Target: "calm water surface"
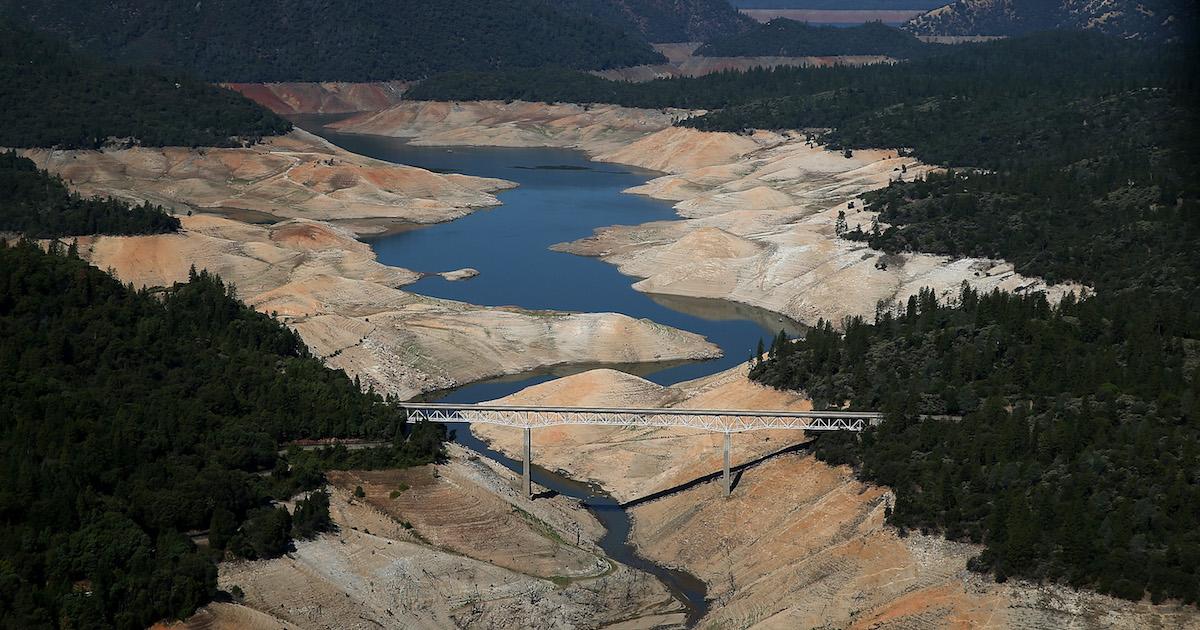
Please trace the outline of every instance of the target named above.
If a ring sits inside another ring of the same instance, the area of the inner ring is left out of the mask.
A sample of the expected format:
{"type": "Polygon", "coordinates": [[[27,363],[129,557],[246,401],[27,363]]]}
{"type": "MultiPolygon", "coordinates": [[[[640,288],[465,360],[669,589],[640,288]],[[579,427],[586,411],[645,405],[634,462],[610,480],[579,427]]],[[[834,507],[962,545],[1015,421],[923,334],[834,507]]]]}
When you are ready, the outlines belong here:
{"type": "MultiPolygon", "coordinates": [[[[432,276],[405,288],[418,293],[484,305],[590,312],[617,312],[698,333],[720,346],[726,354],[722,359],[698,362],[612,366],[666,385],[715,373],[745,362],[760,339],[768,340],[782,328],[792,335],[801,334],[802,326],[767,311],[724,301],[641,294],[630,287],[636,279],[621,275],[615,267],[597,259],[550,251],[552,245],[590,236],[595,228],[677,219],[670,204],[621,192],[657,176],[650,171],[590,162],[581,152],[553,149],[456,148],[411,146],[399,139],[338,134],[320,127],[321,119],[301,119],[298,124],[355,153],[436,171],[499,178],[519,183],[519,188],[499,194],[504,205],[443,224],[417,228],[368,240],[381,262],[418,271],[441,272],[472,266],[481,273],[471,280],[451,282],[432,276]]],[[[705,583],[689,573],[657,564],[639,555],[628,539],[632,525],[628,512],[603,490],[534,465],[531,470],[535,483],[585,503],[607,530],[599,545],[611,559],[657,576],[686,608],[688,626],[695,623],[708,611],[705,583]]],[[[477,383],[430,397],[463,404],[495,399],[543,381],[596,367],[569,365],[477,383]]],[[[456,441],[520,473],[521,463],[498,452],[472,434],[468,424],[453,425],[456,441]]]]}
{"type": "MultiPolygon", "coordinates": [[[[617,312],[697,333],[721,347],[726,356],[711,361],[619,367],[664,385],[709,375],[747,361],[759,339],[770,340],[782,327],[795,336],[802,327],[762,309],[716,300],[647,295],[631,289],[637,279],[620,274],[615,267],[598,259],[551,251],[551,245],[590,236],[596,228],[677,219],[669,203],[621,192],[659,175],[651,171],[589,161],[582,152],[558,149],[413,147],[401,139],[341,134],[308,126],[340,147],[360,154],[437,171],[504,179],[518,183],[518,188],[498,194],[503,204],[454,221],[369,239],[381,262],[418,271],[438,272],[470,267],[481,271],[474,279],[452,282],[434,276],[405,287],[415,293],[485,305],[587,312],[617,312]]],[[[450,402],[476,402],[498,398],[538,382],[596,367],[592,365],[554,368],[470,385],[435,396],[450,402]]]]}

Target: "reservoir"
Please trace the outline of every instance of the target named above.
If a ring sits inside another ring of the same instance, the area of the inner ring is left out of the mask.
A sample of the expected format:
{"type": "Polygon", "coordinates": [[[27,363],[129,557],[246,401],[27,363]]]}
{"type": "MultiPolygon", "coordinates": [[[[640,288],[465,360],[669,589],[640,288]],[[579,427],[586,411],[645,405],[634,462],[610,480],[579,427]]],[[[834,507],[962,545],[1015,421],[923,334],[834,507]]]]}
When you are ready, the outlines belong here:
{"type": "MultiPolygon", "coordinates": [[[[804,332],[800,325],[768,311],[724,301],[643,294],[631,288],[636,279],[620,274],[615,267],[598,259],[551,251],[553,245],[590,236],[596,228],[677,219],[670,203],[622,192],[658,176],[652,171],[590,161],[582,152],[561,149],[426,147],[409,145],[404,139],[343,134],[300,120],[303,127],[354,153],[431,170],[503,179],[519,183],[519,188],[499,193],[503,205],[442,224],[415,227],[366,240],[383,263],[422,272],[441,272],[471,267],[481,275],[465,281],[447,281],[438,276],[427,277],[404,289],[420,294],[484,305],[587,312],[618,312],[700,334],[723,349],[724,358],[678,364],[596,365],[566,366],[472,384],[427,398],[449,402],[475,403],[499,398],[546,380],[597,367],[614,367],[665,385],[706,376],[746,362],[761,338],[766,343],[782,329],[794,337],[804,332]]],[[[603,490],[535,465],[532,469],[533,481],[555,493],[573,497],[588,507],[607,530],[599,545],[611,559],[656,576],[685,608],[688,626],[694,625],[708,610],[705,583],[687,572],[654,563],[640,555],[628,539],[632,524],[628,511],[603,490]]],[[[469,423],[452,425],[455,441],[519,473],[522,464],[494,450],[471,432],[469,423]]]]}
{"type": "MultiPolygon", "coordinates": [[[[483,305],[586,312],[616,312],[700,334],[723,349],[724,358],[699,362],[611,366],[665,385],[709,375],[746,362],[760,339],[767,343],[783,328],[793,337],[801,332],[800,325],[762,309],[719,300],[650,295],[632,289],[638,279],[620,274],[615,267],[598,259],[551,251],[550,246],[590,236],[596,228],[677,219],[670,203],[622,192],[658,176],[653,171],[591,161],[582,152],[560,149],[437,147],[412,146],[403,139],[342,134],[310,124],[305,127],[347,150],[367,156],[435,171],[504,179],[518,183],[519,188],[498,193],[503,206],[481,210],[452,222],[420,227],[365,240],[372,246],[382,263],[422,272],[440,272],[470,267],[481,273],[470,280],[448,281],[434,275],[404,288],[415,293],[483,305]]],[[[559,367],[470,385],[429,397],[450,402],[478,402],[498,398],[543,381],[601,366],[584,365],[559,367]]]]}

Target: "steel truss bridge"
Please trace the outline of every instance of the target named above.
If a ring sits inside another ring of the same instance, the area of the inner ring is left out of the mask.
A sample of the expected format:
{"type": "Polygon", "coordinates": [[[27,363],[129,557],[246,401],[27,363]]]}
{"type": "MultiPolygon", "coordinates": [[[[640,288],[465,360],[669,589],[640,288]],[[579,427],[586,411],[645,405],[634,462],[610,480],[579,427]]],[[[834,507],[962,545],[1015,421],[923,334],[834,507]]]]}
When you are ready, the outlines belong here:
{"type": "Polygon", "coordinates": [[[518,406],[510,406],[431,403],[404,403],[410,420],[444,423],[483,423],[524,429],[523,489],[527,498],[532,496],[530,465],[532,458],[531,437],[532,429],[551,426],[582,425],[624,427],[687,428],[724,433],[724,484],[726,497],[731,493],[730,460],[733,433],[759,430],[786,429],[813,431],[844,431],[859,432],[882,421],[883,414],[871,412],[819,411],[752,411],[663,408],[653,409],[518,406]]]}

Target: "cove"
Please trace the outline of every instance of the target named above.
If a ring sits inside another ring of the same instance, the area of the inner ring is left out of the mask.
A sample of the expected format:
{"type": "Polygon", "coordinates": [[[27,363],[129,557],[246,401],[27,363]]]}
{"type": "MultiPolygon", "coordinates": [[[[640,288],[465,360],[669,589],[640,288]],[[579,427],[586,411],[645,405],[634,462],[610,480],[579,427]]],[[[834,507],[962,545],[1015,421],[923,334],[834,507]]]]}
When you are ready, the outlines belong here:
{"type": "Polygon", "coordinates": [[[656,177],[658,173],[622,165],[592,162],[581,152],[567,149],[531,148],[426,147],[409,145],[404,139],[344,134],[311,123],[307,128],[346,150],[378,159],[445,172],[504,179],[518,183],[518,188],[498,194],[503,206],[482,210],[451,222],[409,229],[365,240],[374,248],[380,262],[422,272],[442,272],[471,266],[481,274],[473,279],[453,282],[432,275],[404,288],[415,293],[483,305],[586,312],[616,312],[700,334],[723,349],[724,357],[708,361],[667,364],[561,366],[473,384],[427,397],[452,402],[478,402],[498,398],[550,379],[598,367],[611,367],[634,373],[664,385],[706,376],[746,362],[760,339],[768,343],[782,328],[794,337],[803,331],[800,325],[768,311],[728,301],[643,294],[630,287],[636,280],[599,259],[552,251],[550,246],[590,236],[596,228],[678,219],[670,203],[621,192],[656,177]]]}

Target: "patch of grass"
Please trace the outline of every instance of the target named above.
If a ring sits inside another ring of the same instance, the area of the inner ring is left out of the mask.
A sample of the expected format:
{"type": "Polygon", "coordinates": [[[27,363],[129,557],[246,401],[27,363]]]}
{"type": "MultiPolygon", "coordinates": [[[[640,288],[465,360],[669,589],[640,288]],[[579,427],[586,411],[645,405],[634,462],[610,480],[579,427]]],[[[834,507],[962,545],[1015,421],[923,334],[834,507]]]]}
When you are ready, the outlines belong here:
{"type": "Polygon", "coordinates": [[[512,510],[520,515],[542,536],[558,544],[568,546],[574,546],[569,543],[549,524],[519,507],[513,506],[512,510]]]}

